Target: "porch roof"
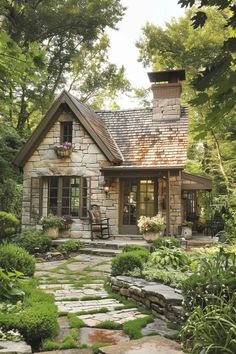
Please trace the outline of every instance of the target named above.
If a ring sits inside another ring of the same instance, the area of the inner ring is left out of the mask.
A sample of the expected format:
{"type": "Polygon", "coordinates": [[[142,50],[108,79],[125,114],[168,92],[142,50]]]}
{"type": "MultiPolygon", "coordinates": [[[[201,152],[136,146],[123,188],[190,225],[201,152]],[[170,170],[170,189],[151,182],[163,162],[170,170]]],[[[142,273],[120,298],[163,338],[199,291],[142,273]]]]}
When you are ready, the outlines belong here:
{"type": "Polygon", "coordinates": [[[211,178],[190,173],[183,171],[182,174],[182,190],[206,190],[211,191],[212,189],[212,182],[211,178]]]}

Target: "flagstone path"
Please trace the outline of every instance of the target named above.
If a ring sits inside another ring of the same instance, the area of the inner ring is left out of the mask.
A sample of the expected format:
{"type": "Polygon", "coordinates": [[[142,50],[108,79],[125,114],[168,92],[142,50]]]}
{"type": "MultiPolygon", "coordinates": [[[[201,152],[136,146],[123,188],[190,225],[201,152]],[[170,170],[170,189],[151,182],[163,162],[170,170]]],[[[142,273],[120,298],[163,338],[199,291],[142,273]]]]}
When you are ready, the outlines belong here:
{"type": "MultiPolygon", "coordinates": [[[[74,314],[84,322],[84,327],[77,331],[78,335],[75,342],[79,345],[84,344],[105,343],[109,345],[127,344],[127,341],[132,342],[122,331],[108,329],[94,328],[100,323],[106,321],[112,321],[121,324],[129,320],[133,320],[147,316],[140,312],[137,308],[124,308],[123,303],[109,296],[104,287],[104,281],[110,273],[111,263],[111,258],[82,254],[73,258],[60,261],[37,263],[35,276],[39,278],[40,288],[46,292],[54,294],[55,298],[55,302],[61,316],[59,317],[60,333],[54,341],[61,343],[69,336],[71,331],[67,314],[74,314]],[[97,313],[85,313],[89,311],[97,313]]],[[[56,350],[49,353],[54,354],[92,353],[91,349],[73,349],[69,350],[56,350]]],[[[147,326],[143,333],[145,335],[153,332],[158,333],[158,324],[155,320],[150,328],[147,326]]],[[[166,326],[162,322],[163,333],[171,334],[174,330],[168,330],[166,326]]],[[[48,353],[45,350],[44,354],[48,353]]]]}

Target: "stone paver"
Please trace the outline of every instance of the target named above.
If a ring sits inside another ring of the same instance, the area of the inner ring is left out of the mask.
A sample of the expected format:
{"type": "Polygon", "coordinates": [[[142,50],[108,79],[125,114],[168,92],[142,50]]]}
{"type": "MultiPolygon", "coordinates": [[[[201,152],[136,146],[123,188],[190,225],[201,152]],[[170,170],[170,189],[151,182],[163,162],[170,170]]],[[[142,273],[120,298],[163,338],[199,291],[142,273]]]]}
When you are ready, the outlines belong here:
{"type": "Polygon", "coordinates": [[[131,309],[126,309],[114,311],[112,311],[105,313],[101,313],[89,315],[85,315],[79,316],[84,322],[88,327],[94,327],[99,323],[104,321],[111,320],[119,323],[122,324],[127,321],[131,320],[135,320],[135,319],[144,317],[147,316],[142,314],[135,308],[131,309]]]}
{"type": "Polygon", "coordinates": [[[102,300],[98,300],[78,301],[56,301],[55,303],[58,307],[59,312],[65,312],[74,313],[84,311],[96,310],[100,308],[105,307],[109,309],[110,310],[114,310],[115,307],[120,305],[122,304],[118,301],[114,299],[100,299],[102,300]]]}
{"type": "Polygon", "coordinates": [[[160,335],[164,336],[167,335],[172,335],[176,333],[177,331],[173,329],[168,328],[167,325],[166,321],[161,320],[163,319],[156,318],[153,322],[146,325],[141,331],[143,336],[146,336],[154,333],[160,335]]]}
{"type": "Polygon", "coordinates": [[[85,328],[80,328],[79,335],[80,333],[79,342],[82,344],[87,344],[91,345],[95,343],[103,343],[115,345],[116,344],[129,341],[129,337],[121,330],[99,329],[101,328],[91,328],[83,327],[85,328]]]}
{"type": "MultiPolygon", "coordinates": [[[[91,354],[94,352],[90,349],[71,349],[65,350],[65,349],[63,350],[59,350],[43,352],[43,354],[91,354]]],[[[37,354],[42,354],[42,352],[38,353],[34,353],[37,354]]],[[[14,354],[16,354],[15,352],[14,354]]]]}
{"type": "Polygon", "coordinates": [[[0,341],[0,353],[5,354],[32,354],[31,347],[24,342],[22,341],[18,342],[6,341],[0,341]]]}
{"type": "Polygon", "coordinates": [[[180,348],[180,345],[175,342],[160,336],[151,336],[147,337],[144,337],[138,340],[132,340],[127,343],[122,343],[117,345],[100,348],[100,353],[107,354],[179,354],[183,353],[180,348]]]}

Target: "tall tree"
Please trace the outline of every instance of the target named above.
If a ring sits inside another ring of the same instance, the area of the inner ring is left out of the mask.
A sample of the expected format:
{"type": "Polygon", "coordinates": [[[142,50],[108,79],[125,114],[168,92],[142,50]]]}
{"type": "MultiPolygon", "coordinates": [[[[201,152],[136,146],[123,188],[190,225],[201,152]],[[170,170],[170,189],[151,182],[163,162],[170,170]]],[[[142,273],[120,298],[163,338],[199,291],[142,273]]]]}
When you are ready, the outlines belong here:
{"type": "Polygon", "coordinates": [[[190,126],[191,132],[188,153],[189,159],[188,168],[194,172],[199,172],[203,171],[212,175],[217,183],[218,192],[222,193],[226,191],[229,192],[233,189],[236,181],[231,170],[236,168],[235,157],[236,145],[233,141],[233,137],[235,133],[234,122],[235,117],[228,115],[218,120],[214,113],[215,107],[215,102],[213,98],[214,89],[211,87],[204,92],[208,99],[202,99],[202,92],[200,103],[198,89],[192,84],[198,76],[200,71],[206,70],[217,57],[221,56],[224,51],[223,47],[230,35],[230,30],[226,27],[228,16],[228,12],[209,8],[205,10],[208,20],[203,28],[194,29],[191,24],[191,19],[196,13],[196,9],[187,12],[185,17],[166,23],[165,28],[157,27],[151,24],[147,24],[143,30],[143,36],[137,43],[140,55],[139,59],[146,66],[151,64],[154,70],[178,68],[182,67],[186,69],[187,73],[187,79],[184,85],[184,93],[183,98],[185,102],[190,102],[190,126]]]}
{"type": "MultiPolygon", "coordinates": [[[[17,129],[22,134],[31,116],[38,116],[39,109],[41,114],[45,112],[57,89],[64,85],[72,66],[74,58],[79,55],[80,50],[84,50],[84,45],[92,45],[106,28],[110,27],[114,28],[116,24],[121,18],[124,12],[119,0],[33,0],[29,1],[21,0],[0,0],[0,4],[1,18],[0,27],[21,50],[24,55],[29,55],[32,46],[40,48],[44,53],[44,60],[39,56],[40,60],[37,61],[37,55],[33,56],[35,71],[40,71],[38,77],[38,81],[34,82],[28,70],[28,65],[20,80],[13,90],[9,82],[5,85],[5,96],[10,96],[12,99],[12,107],[14,106],[16,111],[14,116],[17,129]]],[[[125,85],[123,81],[118,81],[118,84],[125,85]]],[[[113,74],[121,75],[116,70],[113,74]]]]}

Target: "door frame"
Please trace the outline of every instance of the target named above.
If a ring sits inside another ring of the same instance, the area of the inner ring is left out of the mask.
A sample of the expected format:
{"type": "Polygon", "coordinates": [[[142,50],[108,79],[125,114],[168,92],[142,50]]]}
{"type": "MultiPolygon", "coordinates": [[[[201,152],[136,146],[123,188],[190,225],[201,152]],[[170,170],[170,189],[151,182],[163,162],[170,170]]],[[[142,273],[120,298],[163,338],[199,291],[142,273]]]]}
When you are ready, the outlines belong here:
{"type": "Polygon", "coordinates": [[[137,198],[137,220],[139,219],[140,215],[140,181],[143,180],[150,180],[154,181],[154,210],[156,215],[158,212],[158,177],[149,177],[143,176],[145,177],[124,177],[119,179],[120,186],[119,201],[119,234],[122,235],[131,234],[140,235],[140,233],[138,227],[133,225],[126,225],[127,228],[130,226],[135,227],[133,228],[137,231],[128,233],[128,229],[125,233],[122,229],[125,225],[123,225],[123,217],[124,197],[124,193],[123,195],[124,187],[124,182],[128,180],[133,181],[137,181],[138,183],[137,198]]]}

